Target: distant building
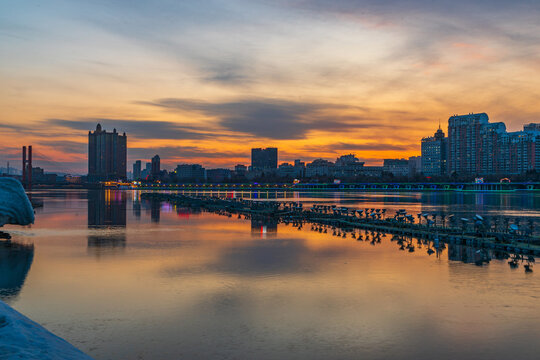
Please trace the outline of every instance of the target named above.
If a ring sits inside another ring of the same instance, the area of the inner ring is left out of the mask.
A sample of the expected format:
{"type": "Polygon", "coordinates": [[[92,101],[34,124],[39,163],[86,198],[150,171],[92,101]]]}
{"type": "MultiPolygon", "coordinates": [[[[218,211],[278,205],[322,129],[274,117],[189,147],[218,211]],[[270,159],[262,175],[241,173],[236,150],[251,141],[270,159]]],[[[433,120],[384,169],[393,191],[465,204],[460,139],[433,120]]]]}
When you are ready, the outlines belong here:
{"type": "Polygon", "coordinates": [[[304,162],[299,159],[295,159],[294,162],[294,166],[296,170],[295,170],[297,174],[297,177],[302,178],[305,176],[305,170],[306,166],[305,162],[304,162]]]}
{"type": "Polygon", "coordinates": [[[448,170],[450,174],[455,172],[459,175],[497,175],[501,176],[523,174],[530,171],[538,171],[540,167],[540,124],[534,123],[525,125],[523,131],[507,132],[505,124],[501,122],[491,124],[486,113],[450,117],[449,121],[448,156],[448,170]]]}
{"type": "Polygon", "coordinates": [[[32,179],[35,180],[36,180],[36,178],[42,177],[44,174],[44,169],[40,167],[32,167],[32,179]]]}
{"type": "Polygon", "coordinates": [[[524,125],[524,127],[523,131],[528,132],[532,131],[536,131],[540,132],[540,123],[529,123],[531,124],[524,125]]]}
{"type": "Polygon", "coordinates": [[[406,159],[384,159],[383,164],[383,172],[390,173],[394,176],[399,177],[409,177],[409,161],[406,159]]]}
{"type": "Polygon", "coordinates": [[[426,137],[421,140],[421,171],[424,175],[429,177],[434,176],[442,176],[447,174],[447,161],[448,139],[446,138],[444,133],[439,126],[439,128],[432,137],[426,137]]]}
{"type": "Polygon", "coordinates": [[[142,164],[141,160],[137,160],[133,165],[133,180],[140,180],[141,178],[141,172],[142,174],[141,168],[142,164]]]}
{"type": "Polygon", "coordinates": [[[333,176],[334,172],[334,168],[335,164],[329,161],[322,159],[317,159],[306,165],[305,173],[305,177],[310,178],[310,177],[325,176],[333,176]]]}
{"type": "Polygon", "coordinates": [[[280,177],[295,178],[300,178],[303,176],[304,168],[300,166],[296,166],[286,162],[281,164],[280,164],[278,168],[278,174],[280,177]]]}
{"type": "Polygon", "coordinates": [[[197,164],[181,164],[176,167],[176,171],[177,177],[180,182],[205,182],[206,178],[206,170],[201,165],[197,164]]]}
{"type": "Polygon", "coordinates": [[[484,124],[480,129],[478,145],[476,150],[477,154],[477,161],[475,173],[483,176],[495,174],[505,174],[509,173],[505,169],[505,162],[502,145],[503,139],[507,134],[505,124],[501,122],[484,124]]]}
{"type": "Polygon", "coordinates": [[[246,166],[242,164],[237,164],[234,169],[235,175],[238,176],[242,177],[246,175],[247,171],[247,166],[246,166]]]}
{"type": "Polygon", "coordinates": [[[68,175],[70,174],[66,175],[65,176],[64,178],[65,182],[72,184],[81,184],[83,180],[84,179],[80,176],[74,175],[68,175]]]}
{"type": "Polygon", "coordinates": [[[294,166],[287,162],[284,162],[278,166],[278,175],[281,177],[295,177],[294,166]]]}
{"type": "Polygon", "coordinates": [[[363,166],[361,175],[365,177],[369,177],[378,178],[382,176],[384,170],[384,166],[363,166]]]}
{"type": "Polygon", "coordinates": [[[160,175],[161,170],[160,167],[160,159],[159,155],[155,155],[151,160],[151,174],[153,178],[158,178],[160,175]]]}
{"type": "Polygon", "coordinates": [[[448,173],[451,174],[455,173],[459,175],[472,175],[480,173],[480,166],[481,162],[479,158],[480,152],[481,138],[480,134],[482,127],[488,124],[489,120],[487,113],[481,113],[475,114],[471,113],[466,115],[456,115],[449,118],[448,125],[448,173]]]}
{"type": "Polygon", "coordinates": [[[217,168],[219,169],[210,169],[206,170],[206,173],[207,181],[211,183],[221,183],[231,179],[231,170],[229,169],[217,168]]]}
{"type": "Polygon", "coordinates": [[[32,181],[37,184],[55,184],[57,180],[57,174],[52,174],[46,173],[43,171],[45,170],[40,167],[32,167],[32,181]]]}
{"type": "Polygon", "coordinates": [[[141,178],[144,179],[148,178],[151,175],[152,171],[152,164],[151,162],[147,162],[146,161],[144,170],[142,170],[141,174],[141,178]]]}
{"type": "Polygon", "coordinates": [[[339,177],[350,178],[358,176],[362,174],[364,166],[364,162],[360,162],[358,158],[353,154],[347,154],[349,155],[344,155],[337,158],[335,163],[334,170],[334,176],[339,177]]]}
{"type": "Polygon", "coordinates": [[[94,182],[112,180],[126,179],[127,151],[127,134],[119,135],[114,128],[113,132],[105,132],[99,123],[94,132],[90,131],[88,135],[89,140],[88,145],[88,182],[94,182]]]}
{"type": "Polygon", "coordinates": [[[410,176],[414,176],[421,173],[422,171],[422,157],[420,156],[411,156],[413,157],[409,157],[408,162],[409,160],[409,174],[410,176]]]}
{"type": "Polygon", "coordinates": [[[531,171],[540,171],[540,130],[535,130],[535,128],[540,128],[540,124],[530,124],[525,126],[523,131],[513,132],[507,133],[502,136],[499,146],[500,147],[499,156],[503,158],[500,162],[502,166],[500,173],[505,174],[522,174],[531,171]],[[537,127],[531,126],[532,125],[537,125],[537,127]]]}
{"type": "Polygon", "coordinates": [[[278,165],[278,148],[268,148],[264,149],[260,148],[252,148],[251,151],[251,167],[252,171],[258,171],[273,170],[277,169],[278,165]]]}

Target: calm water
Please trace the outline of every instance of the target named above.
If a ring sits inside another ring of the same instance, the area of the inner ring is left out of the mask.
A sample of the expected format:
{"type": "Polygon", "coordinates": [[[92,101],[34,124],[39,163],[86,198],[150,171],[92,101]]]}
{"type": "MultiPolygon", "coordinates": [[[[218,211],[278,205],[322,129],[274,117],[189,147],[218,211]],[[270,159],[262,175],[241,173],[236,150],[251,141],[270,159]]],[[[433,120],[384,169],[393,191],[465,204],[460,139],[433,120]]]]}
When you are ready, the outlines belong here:
{"type": "MultiPolygon", "coordinates": [[[[540,267],[527,275],[522,268],[510,269],[506,260],[493,260],[485,266],[474,266],[475,249],[451,247],[430,256],[425,244],[412,253],[400,251],[387,235],[377,245],[311,231],[307,225],[302,232],[289,226],[226,217],[139,200],[138,192],[34,191],[33,200],[43,202],[43,207],[37,210],[35,225],[29,228],[7,227],[13,235],[13,243],[0,242],[0,297],[18,310],[98,359],[174,359],[178,358],[289,359],[485,359],[538,358],[537,342],[540,335],[540,267]]],[[[323,194],[243,193],[248,197],[264,199],[283,198],[345,204],[360,207],[406,208],[410,211],[440,211],[540,218],[540,196],[516,194],[380,194],[323,194]]]]}

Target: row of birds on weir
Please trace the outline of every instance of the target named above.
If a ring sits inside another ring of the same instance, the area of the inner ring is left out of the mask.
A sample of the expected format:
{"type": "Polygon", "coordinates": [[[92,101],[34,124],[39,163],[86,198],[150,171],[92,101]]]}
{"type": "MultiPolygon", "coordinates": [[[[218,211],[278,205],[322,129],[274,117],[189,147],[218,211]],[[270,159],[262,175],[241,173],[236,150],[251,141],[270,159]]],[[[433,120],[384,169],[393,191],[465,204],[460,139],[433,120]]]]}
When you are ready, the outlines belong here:
{"type": "MultiPolygon", "coordinates": [[[[414,222],[414,216],[410,214],[404,209],[397,210],[393,216],[386,217],[388,210],[375,208],[351,209],[334,205],[323,205],[315,204],[308,210],[304,210],[303,203],[293,201],[281,202],[254,201],[249,199],[208,197],[196,198],[190,197],[184,200],[197,207],[197,202],[204,203],[210,201],[213,205],[206,210],[230,217],[237,212],[238,218],[251,219],[257,219],[276,223],[291,224],[299,230],[303,229],[305,224],[311,224],[311,230],[326,234],[331,230],[333,236],[345,238],[349,235],[359,241],[366,241],[374,245],[381,242],[381,237],[385,237],[385,234],[375,231],[367,232],[363,235],[354,229],[354,224],[345,224],[340,221],[340,216],[364,218],[377,221],[384,217],[387,222],[414,222]],[[339,217],[336,219],[326,216],[319,218],[314,218],[308,213],[323,213],[339,217]],[[266,211],[249,213],[247,209],[265,210],[266,211]]],[[[444,248],[444,242],[438,240],[438,236],[431,240],[425,240],[418,239],[416,246],[412,240],[412,234],[406,235],[393,235],[392,241],[396,241],[400,250],[414,252],[416,248],[421,248],[422,242],[427,245],[427,253],[430,255],[444,248]],[[435,250],[431,247],[431,243],[435,246],[435,250]]],[[[416,215],[419,225],[434,226],[439,217],[444,226],[446,220],[452,223],[458,219],[453,215],[420,213],[416,215]]],[[[526,272],[531,272],[534,261],[534,256],[514,255],[509,261],[510,268],[517,268],[522,262],[526,272]]],[[[493,251],[481,248],[477,252],[474,263],[481,264],[489,261],[488,251],[492,252],[498,258],[510,258],[510,255],[502,250],[493,251]]],[[[490,220],[478,214],[471,218],[458,218],[464,226],[470,223],[474,224],[476,230],[489,228],[490,220]]],[[[518,225],[521,219],[517,218],[511,226],[507,226],[509,233],[520,231],[518,225]]],[[[501,222],[508,224],[510,220],[506,216],[501,222]]]]}
{"type": "MultiPolygon", "coordinates": [[[[387,238],[387,234],[378,231],[368,230],[357,230],[350,228],[342,228],[334,225],[314,223],[300,219],[285,219],[278,219],[274,222],[290,225],[299,230],[303,230],[305,225],[311,224],[310,230],[316,232],[323,234],[330,234],[335,237],[344,238],[350,237],[358,241],[363,241],[373,245],[379,244],[383,238],[387,238]]],[[[532,272],[535,259],[533,256],[520,255],[516,254],[512,255],[506,252],[496,251],[491,251],[487,249],[476,249],[472,255],[472,259],[467,260],[479,266],[490,263],[492,256],[500,260],[508,259],[509,268],[516,269],[522,264],[526,273],[532,272]]],[[[400,251],[406,251],[411,253],[421,249],[426,248],[426,254],[431,255],[436,253],[438,257],[446,247],[445,243],[436,239],[432,240],[422,239],[415,239],[411,236],[393,235],[389,241],[396,243],[400,251]]],[[[256,219],[270,221],[267,217],[259,215],[244,214],[238,214],[238,219],[243,219],[247,220],[256,219]]],[[[217,214],[231,217],[231,213],[226,211],[217,211],[217,214]]]]}
{"type": "Polygon", "coordinates": [[[338,217],[346,217],[367,220],[383,220],[393,222],[424,225],[428,227],[441,226],[445,228],[449,225],[454,228],[458,227],[465,231],[471,230],[477,232],[499,232],[512,235],[532,236],[535,230],[535,219],[529,218],[516,217],[513,219],[507,216],[496,216],[488,217],[477,214],[470,217],[466,217],[443,213],[432,213],[422,212],[415,214],[410,214],[404,209],[396,210],[394,214],[389,214],[387,208],[374,208],[354,209],[342,206],[321,204],[313,204],[310,209],[305,209],[303,202],[291,201],[282,202],[266,201],[258,201],[249,199],[216,197],[218,199],[240,204],[254,210],[261,209],[299,213],[306,211],[316,214],[332,215],[338,217]]]}

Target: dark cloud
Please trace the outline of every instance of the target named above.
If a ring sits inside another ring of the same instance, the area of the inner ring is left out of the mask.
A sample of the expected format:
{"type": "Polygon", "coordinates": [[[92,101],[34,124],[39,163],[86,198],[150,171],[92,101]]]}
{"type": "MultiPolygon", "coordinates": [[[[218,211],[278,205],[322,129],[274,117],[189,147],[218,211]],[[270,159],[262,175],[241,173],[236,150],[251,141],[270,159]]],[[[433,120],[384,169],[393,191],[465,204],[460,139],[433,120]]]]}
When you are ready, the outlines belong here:
{"type": "Polygon", "coordinates": [[[111,131],[114,129],[121,133],[125,132],[131,136],[147,139],[203,139],[216,136],[216,134],[211,133],[195,126],[183,125],[169,121],[155,121],[122,119],[95,118],[84,118],[75,120],[55,119],[48,119],[46,123],[76,130],[87,131],[94,130],[99,122],[105,130],[111,131]]]}
{"type": "MultiPolygon", "coordinates": [[[[374,142],[360,143],[339,142],[334,144],[325,145],[324,148],[327,153],[341,154],[345,151],[367,151],[371,152],[386,151],[403,151],[419,149],[419,144],[411,143],[413,144],[397,144],[380,142],[378,143],[374,142]]],[[[306,153],[321,152],[321,146],[304,146],[301,150],[306,153]]],[[[377,160],[377,161],[381,159],[369,158],[371,159],[363,159],[370,161],[377,160]]]]}
{"type": "MultiPolygon", "coordinates": [[[[352,106],[311,102],[299,102],[277,99],[249,99],[230,102],[217,102],[213,103],[196,100],[170,98],[141,103],[182,112],[197,112],[217,120],[217,124],[226,130],[238,133],[243,133],[264,138],[285,140],[305,138],[308,132],[315,130],[334,132],[341,132],[355,129],[381,126],[374,118],[359,116],[355,117],[338,115],[338,110],[351,109],[352,106]]],[[[361,108],[354,108],[358,111],[366,111],[361,108]]]]}
{"type": "Polygon", "coordinates": [[[16,125],[6,124],[0,124],[0,129],[17,130],[19,130],[19,127],[15,126],[16,125]]]}
{"type": "Polygon", "coordinates": [[[351,143],[347,143],[341,142],[333,145],[329,145],[329,148],[335,150],[347,150],[370,151],[386,151],[390,150],[401,151],[413,149],[418,148],[419,144],[410,144],[402,145],[386,143],[379,143],[371,142],[360,144],[351,143]]]}
{"type": "Polygon", "coordinates": [[[209,158],[224,159],[242,157],[249,157],[249,153],[247,151],[244,153],[224,152],[219,150],[205,149],[193,146],[173,146],[169,147],[149,148],[129,148],[129,157],[135,159],[148,159],[158,153],[162,159],[171,158],[180,158],[184,159],[201,158],[209,158]]]}
{"type": "Polygon", "coordinates": [[[205,82],[216,83],[221,85],[234,86],[246,85],[253,82],[254,80],[252,75],[253,71],[247,63],[246,59],[239,58],[229,61],[220,57],[219,58],[207,59],[199,63],[205,65],[199,65],[199,71],[202,75],[202,80],[205,82]]]}
{"type": "Polygon", "coordinates": [[[50,147],[65,153],[74,154],[86,154],[88,145],[87,143],[83,143],[65,140],[40,140],[39,145],[50,147]]]}

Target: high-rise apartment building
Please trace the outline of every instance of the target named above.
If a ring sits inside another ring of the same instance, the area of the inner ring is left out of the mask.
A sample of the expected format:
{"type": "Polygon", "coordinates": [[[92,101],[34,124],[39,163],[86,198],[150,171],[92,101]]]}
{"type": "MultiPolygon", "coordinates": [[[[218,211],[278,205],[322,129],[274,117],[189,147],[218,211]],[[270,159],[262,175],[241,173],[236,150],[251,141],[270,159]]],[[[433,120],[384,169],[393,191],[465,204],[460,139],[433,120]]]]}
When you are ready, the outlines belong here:
{"type": "Polygon", "coordinates": [[[503,150],[501,143],[503,137],[507,134],[505,124],[501,122],[493,123],[484,124],[480,127],[479,138],[476,149],[477,163],[475,174],[482,175],[505,174],[505,162],[503,150]]]}
{"type": "Polygon", "coordinates": [[[139,180],[141,179],[141,175],[142,169],[141,170],[142,164],[141,160],[137,160],[133,165],[133,180],[139,180]]]}
{"type": "Polygon", "coordinates": [[[448,140],[439,125],[439,128],[432,137],[426,137],[421,140],[421,172],[426,176],[442,176],[447,174],[447,156],[448,140]]]}
{"type": "Polygon", "coordinates": [[[430,176],[444,174],[438,171],[445,166],[439,166],[447,157],[447,174],[468,175],[480,175],[484,176],[495,175],[499,176],[522,174],[527,172],[540,170],[540,124],[534,123],[525,125],[523,131],[507,132],[505,124],[501,122],[491,124],[486,113],[474,114],[449,117],[448,135],[448,147],[443,146],[444,134],[439,128],[434,137],[422,138],[422,167],[424,175],[430,176]]]}
{"type": "Polygon", "coordinates": [[[253,148],[251,151],[251,167],[253,171],[275,170],[278,166],[278,148],[268,148],[264,149],[260,148],[253,148]]]}
{"type": "Polygon", "coordinates": [[[160,159],[159,155],[155,155],[151,160],[151,173],[152,177],[156,178],[159,177],[161,169],[160,168],[160,159]]]}
{"type": "Polygon", "coordinates": [[[523,131],[506,133],[501,139],[500,144],[500,154],[502,158],[503,168],[501,172],[505,174],[522,174],[531,171],[540,171],[540,124],[530,124],[525,126],[523,131]],[[530,125],[539,125],[536,128],[530,125]]]}
{"type": "Polygon", "coordinates": [[[114,128],[113,132],[108,132],[102,129],[101,125],[97,124],[95,132],[89,131],[88,138],[88,182],[94,182],[112,180],[126,180],[127,153],[127,137],[125,133],[121,136],[114,128]]]}
{"type": "Polygon", "coordinates": [[[448,173],[451,174],[455,173],[459,175],[468,175],[481,173],[481,162],[479,158],[481,139],[480,133],[483,126],[487,125],[489,121],[488,115],[484,113],[472,114],[465,115],[457,115],[449,117],[448,126],[448,173]]]}

